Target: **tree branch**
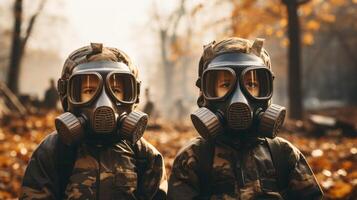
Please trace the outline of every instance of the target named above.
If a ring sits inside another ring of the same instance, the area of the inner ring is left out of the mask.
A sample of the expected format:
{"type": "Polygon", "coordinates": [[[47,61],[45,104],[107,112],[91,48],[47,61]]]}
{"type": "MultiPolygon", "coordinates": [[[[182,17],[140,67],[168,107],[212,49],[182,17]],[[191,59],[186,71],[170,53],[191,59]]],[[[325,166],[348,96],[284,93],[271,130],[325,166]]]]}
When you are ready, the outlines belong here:
{"type": "Polygon", "coordinates": [[[37,10],[32,16],[30,19],[29,24],[26,31],[26,34],[22,40],[21,45],[22,53],[25,47],[29,37],[30,37],[33,30],[33,28],[38,16],[42,11],[46,1],[48,0],[41,0],[41,1],[37,10]]]}
{"type": "Polygon", "coordinates": [[[175,42],[177,35],[177,30],[179,23],[181,19],[185,13],[186,12],[185,7],[185,1],[187,0],[181,0],[180,8],[176,11],[177,12],[172,15],[175,16],[176,14],[176,18],[172,24],[173,24],[172,29],[171,37],[170,38],[170,42],[173,43],[175,42]]]}
{"type": "Polygon", "coordinates": [[[270,7],[265,7],[265,11],[270,14],[270,16],[274,17],[276,19],[281,19],[282,16],[281,13],[277,13],[273,11],[270,7]]]}

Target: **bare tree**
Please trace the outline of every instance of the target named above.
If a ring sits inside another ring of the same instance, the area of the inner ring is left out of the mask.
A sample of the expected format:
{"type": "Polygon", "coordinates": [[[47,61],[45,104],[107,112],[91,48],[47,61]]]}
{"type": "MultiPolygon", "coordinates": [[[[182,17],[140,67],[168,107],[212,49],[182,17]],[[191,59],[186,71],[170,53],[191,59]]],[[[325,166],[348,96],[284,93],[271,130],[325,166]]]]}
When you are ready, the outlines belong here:
{"type": "Polygon", "coordinates": [[[185,4],[186,0],[180,0],[180,3],[177,9],[173,13],[172,12],[166,20],[158,14],[160,13],[155,9],[154,13],[154,17],[158,25],[158,29],[160,45],[160,50],[162,66],[163,73],[164,87],[164,101],[162,102],[170,103],[174,100],[172,99],[173,95],[173,81],[174,69],[177,63],[175,59],[173,59],[172,51],[172,47],[178,42],[178,27],[181,21],[182,21],[182,17],[186,14],[185,4]]]}
{"type": "Polygon", "coordinates": [[[9,88],[13,93],[18,94],[19,76],[21,64],[27,42],[33,30],[33,28],[38,16],[43,9],[46,0],[41,0],[37,9],[35,13],[31,16],[25,33],[22,35],[21,27],[23,23],[23,0],[15,0],[13,13],[15,18],[14,23],[12,37],[12,42],[10,58],[7,83],[9,88]]]}
{"type": "Polygon", "coordinates": [[[301,35],[299,19],[298,14],[298,7],[303,4],[309,2],[309,0],[282,0],[283,4],[286,6],[288,15],[288,36],[289,40],[288,67],[288,84],[289,106],[290,118],[295,119],[301,119],[303,114],[303,109],[301,79],[301,41],[300,37],[301,35]]]}

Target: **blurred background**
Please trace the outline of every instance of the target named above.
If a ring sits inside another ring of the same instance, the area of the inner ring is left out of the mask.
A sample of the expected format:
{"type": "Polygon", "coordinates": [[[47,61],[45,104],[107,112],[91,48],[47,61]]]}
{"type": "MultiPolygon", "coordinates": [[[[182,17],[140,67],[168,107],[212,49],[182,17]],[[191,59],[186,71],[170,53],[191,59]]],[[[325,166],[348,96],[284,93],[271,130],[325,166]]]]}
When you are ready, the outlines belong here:
{"type": "Polygon", "coordinates": [[[141,1],[107,0],[103,1],[83,0],[0,0],[0,199],[12,199],[17,197],[25,167],[33,151],[42,139],[54,129],[53,121],[62,109],[57,99],[55,88],[65,59],[74,50],[93,42],[101,42],[108,46],[116,47],[128,53],[139,68],[139,76],[142,81],[139,109],[150,114],[150,123],[145,137],[157,147],[165,156],[166,166],[169,174],[174,157],[179,149],[192,138],[198,135],[191,125],[189,114],[197,108],[198,89],[195,85],[198,71],[198,61],[203,49],[203,45],[227,36],[236,36],[251,39],[258,37],[266,38],[265,47],[270,54],[275,77],[273,102],[287,107],[289,117],[286,121],[281,136],[288,139],[305,154],[326,194],[326,199],[357,199],[357,80],[357,0],[173,0],[165,1],[153,0],[141,1]]]}

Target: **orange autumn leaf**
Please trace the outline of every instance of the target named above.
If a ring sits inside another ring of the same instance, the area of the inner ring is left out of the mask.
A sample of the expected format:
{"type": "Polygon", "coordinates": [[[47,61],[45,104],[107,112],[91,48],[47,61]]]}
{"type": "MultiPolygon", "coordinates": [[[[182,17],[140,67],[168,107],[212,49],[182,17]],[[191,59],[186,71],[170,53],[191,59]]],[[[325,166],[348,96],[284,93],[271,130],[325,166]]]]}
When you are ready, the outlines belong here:
{"type": "Polygon", "coordinates": [[[318,21],[314,20],[311,20],[307,22],[306,25],[307,30],[316,31],[320,28],[320,23],[318,21]]]}
{"type": "Polygon", "coordinates": [[[343,198],[347,196],[351,193],[353,188],[352,185],[349,184],[342,181],[337,181],[339,182],[335,182],[335,183],[328,192],[329,195],[333,198],[340,199],[338,198],[343,198]]]}
{"type": "Polygon", "coordinates": [[[307,33],[303,34],[303,43],[307,45],[312,45],[314,42],[314,37],[312,33],[307,33]]]}

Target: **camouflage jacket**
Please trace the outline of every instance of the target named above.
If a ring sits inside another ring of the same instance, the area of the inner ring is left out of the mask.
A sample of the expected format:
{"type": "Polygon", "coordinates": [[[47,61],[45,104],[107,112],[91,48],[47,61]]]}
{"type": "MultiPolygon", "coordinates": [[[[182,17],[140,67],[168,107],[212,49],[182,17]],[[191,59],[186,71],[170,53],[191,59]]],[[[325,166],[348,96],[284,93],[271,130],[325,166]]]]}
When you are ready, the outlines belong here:
{"type": "MultiPolygon", "coordinates": [[[[110,146],[99,148],[92,145],[84,144],[80,144],[76,151],[77,153],[72,172],[69,178],[67,186],[65,190],[65,199],[165,199],[167,190],[167,181],[163,158],[159,152],[143,138],[136,143],[135,147],[124,141],[120,141],[110,146]],[[146,159],[145,166],[140,172],[136,164],[137,158],[137,154],[146,159]],[[138,174],[141,173],[140,180],[138,174]]],[[[56,143],[59,138],[57,133],[53,133],[46,137],[34,152],[25,172],[20,197],[20,199],[60,199],[59,183],[58,162],[56,159],[56,143]]]]}
{"type": "Polygon", "coordinates": [[[215,154],[212,158],[210,174],[204,174],[211,177],[209,185],[210,196],[201,193],[203,184],[208,184],[202,180],[202,162],[202,149],[205,141],[201,138],[196,138],[188,145],[181,150],[175,159],[172,171],[169,180],[168,199],[245,199],[307,199],[321,199],[323,194],[310,168],[301,152],[289,142],[278,137],[274,140],[280,140],[282,148],[284,153],[288,154],[288,164],[292,166],[288,176],[288,183],[283,192],[278,189],[277,176],[267,141],[264,139],[257,138],[240,143],[216,141],[211,154],[215,154]]]}

